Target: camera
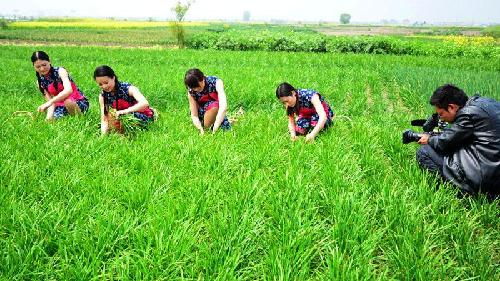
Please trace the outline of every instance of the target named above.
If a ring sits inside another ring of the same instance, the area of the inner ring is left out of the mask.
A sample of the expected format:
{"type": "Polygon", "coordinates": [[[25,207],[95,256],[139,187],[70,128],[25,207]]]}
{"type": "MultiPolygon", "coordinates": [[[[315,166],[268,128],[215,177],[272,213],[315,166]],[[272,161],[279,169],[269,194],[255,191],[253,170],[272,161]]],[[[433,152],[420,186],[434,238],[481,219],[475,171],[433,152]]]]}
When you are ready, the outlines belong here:
{"type": "Polygon", "coordinates": [[[417,133],[409,129],[408,129],[403,132],[402,139],[403,144],[407,144],[413,142],[418,142],[422,136],[422,134],[421,133],[417,133]]]}
{"type": "MultiPolygon", "coordinates": [[[[447,126],[446,122],[440,120],[438,115],[439,114],[435,113],[426,119],[420,119],[412,120],[411,123],[412,126],[420,126],[426,134],[434,135],[439,134],[441,130],[442,130],[447,126]],[[439,132],[433,132],[437,126],[439,132]]],[[[408,129],[403,132],[402,136],[402,140],[403,144],[407,144],[413,142],[418,142],[422,136],[422,133],[417,133],[412,130],[408,129]]]]}
{"type": "Polygon", "coordinates": [[[433,113],[429,118],[428,117],[422,125],[415,124],[415,123],[419,123],[422,121],[420,120],[412,120],[412,126],[422,126],[423,131],[426,132],[432,132],[435,128],[439,126],[439,121],[440,123],[439,117],[437,113],[433,113]]]}

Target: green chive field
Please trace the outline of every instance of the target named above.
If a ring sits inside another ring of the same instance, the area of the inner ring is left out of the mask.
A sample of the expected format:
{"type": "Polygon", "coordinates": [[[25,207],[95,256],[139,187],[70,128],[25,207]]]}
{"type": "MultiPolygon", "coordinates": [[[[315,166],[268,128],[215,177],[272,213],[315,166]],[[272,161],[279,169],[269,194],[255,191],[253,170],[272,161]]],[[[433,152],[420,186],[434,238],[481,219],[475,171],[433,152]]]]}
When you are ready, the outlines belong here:
{"type": "Polygon", "coordinates": [[[500,211],[498,202],[491,202],[482,197],[457,199],[455,186],[442,185],[438,188],[433,176],[419,169],[415,159],[416,144],[402,145],[400,135],[412,119],[424,118],[434,111],[427,101],[435,87],[452,82],[471,95],[475,93],[500,99],[500,60],[498,56],[479,58],[367,54],[207,50],[89,46],[27,45],[9,43],[0,45],[0,121],[0,280],[500,280],[500,211]],[[100,91],[92,76],[95,67],[104,64],[111,66],[120,80],[136,85],[161,116],[148,130],[132,136],[100,136],[98,95],[100,91]],[[90,101],[90,111],[84,116],[46,122],[43,114],[34,113],[44,99],[35,86],[35,72],[30,60],[32,51],[43,50],[49,53],[53,66],[64,66],[90,101]],[[200,136],[192,124],[183,79],[185,71],[194,66],[206,73],[224,80],[230,115],[244,109],[231,131],[200,136]],[[285,80],[296,87],[316,89],[327,99],[338,116],[333,127],[320,134],[314,142],[290,141],[284,108],[275,97],[276,86],[285,80]]]}

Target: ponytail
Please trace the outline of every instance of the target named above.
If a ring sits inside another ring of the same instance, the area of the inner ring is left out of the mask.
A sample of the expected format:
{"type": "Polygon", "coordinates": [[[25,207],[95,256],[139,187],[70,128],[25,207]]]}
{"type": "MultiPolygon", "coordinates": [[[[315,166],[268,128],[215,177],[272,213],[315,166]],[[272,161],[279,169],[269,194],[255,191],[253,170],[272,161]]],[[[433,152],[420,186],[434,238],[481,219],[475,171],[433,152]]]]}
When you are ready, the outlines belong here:
{"type": "Polygon", "coordinates": [[[35,74],[37,78],[37,82],[38,88],[42,95],[44,95],[44,93],[45,95],[44,90],[41,85],[41,78],[38,72],[35,72],[35,74]]]}

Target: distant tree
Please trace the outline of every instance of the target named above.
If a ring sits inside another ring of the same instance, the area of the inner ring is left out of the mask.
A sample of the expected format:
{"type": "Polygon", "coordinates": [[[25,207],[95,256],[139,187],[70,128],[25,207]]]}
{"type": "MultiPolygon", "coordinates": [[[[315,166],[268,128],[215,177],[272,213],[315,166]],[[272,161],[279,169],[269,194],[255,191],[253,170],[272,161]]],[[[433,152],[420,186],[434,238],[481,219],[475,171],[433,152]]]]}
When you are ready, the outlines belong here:
{"type": "Polygon", "coordinates": [[[341,24],[348,24],[350,23],[351,15],[346,13],[342,13],[340,16],[340,20],[341,24]]]}
{"type": "Polygon", "coordinates": [[[185,32],[182,23],[184,20],[186,14],[190,7],[194,1],[195,0],[189,0],[184,3],[179,0],[178,0],[175,5],[171,9],[175,14],[176,21],[173,23],[172,30],[173,34],[177,41],[179,48],[183,48],[185,45],[185,32]]]}
{"type": "Polygon", "coordinates": [[[175,5],[175,6],[170,9],[175,13],[175,14],[177,22],[182,22],[187,12],[194,1],[195,0],[189,0],[184,4],[179,0],[178,0],[175,5]]]}
{"type": "Polygon", "coordinates": [[[248,11],[244,11],[243,16],[243,20],[247,22],[250,20],[251,16],[251,15],[250,11],[246,10],[248,11]]]}
{"type": "Polygon", "coordinates": [[[9,24],[8,20],[4,19],[5,18],[0,18],[0,29],[7,29],[9,24]]]}

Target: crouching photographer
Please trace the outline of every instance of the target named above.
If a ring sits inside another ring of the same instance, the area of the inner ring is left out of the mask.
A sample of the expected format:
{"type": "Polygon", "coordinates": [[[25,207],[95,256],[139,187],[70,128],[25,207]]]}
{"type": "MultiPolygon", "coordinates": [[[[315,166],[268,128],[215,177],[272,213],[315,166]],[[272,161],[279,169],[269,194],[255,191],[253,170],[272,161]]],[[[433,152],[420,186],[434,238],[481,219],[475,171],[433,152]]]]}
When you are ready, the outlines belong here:
{"type": "MultiPolygon", "coordinates": [[[[412,120],[411,123],[412,126],[421,126],[424,132],[430,136],[439,134],[443,130],[447,127],[448,123],[443,121],[439,119],[439,115],[437,113],[433,113],[428,119],[422,119],[412,120]],[[437,131],[435,130],[437,127],[437,131]]],[[[403,144],[407,144],[411,142],[417,142],[422,138],[423,133],[415,132],[409,129],[408,129],[403,132],[402,140],[403,144]]]]}
{"type": "Polygon", "coordinates": [[[450,125],[439,133],[425,133],[418,135],[418,143],[422,146],[417,150],[416,157],[419,164],[422,168],[439,174],[444,180],[449,181],[458,186],[463,194],[469,194],[486,193],[489,198],[499,198],[500,190],[500,102],[490,98],[481,97],[477,95],[469,98],[462,89],[450,84],[446,84],[436,89],[430,99],[430,104],[434,106],[440,120],[450,123],[450,125]]]}

